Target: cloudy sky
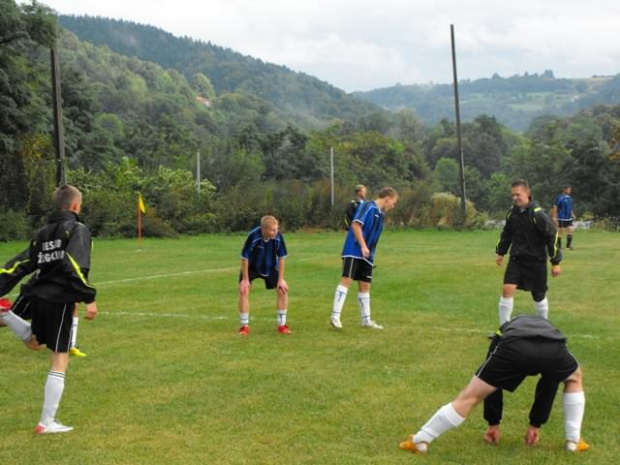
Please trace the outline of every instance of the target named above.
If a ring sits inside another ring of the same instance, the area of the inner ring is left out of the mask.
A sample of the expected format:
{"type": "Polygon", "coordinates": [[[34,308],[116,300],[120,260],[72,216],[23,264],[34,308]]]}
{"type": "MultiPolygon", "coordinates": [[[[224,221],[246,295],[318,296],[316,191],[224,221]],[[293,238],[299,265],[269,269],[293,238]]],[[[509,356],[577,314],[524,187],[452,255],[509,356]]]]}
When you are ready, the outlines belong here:
{"type": "Polygon", "coordinates": [[[450,40],[450,23],[455,25],[459,79],[474,79],[498,74],[505,77],[526,72],[539,73],[551,68],[557,77],[577,78],[620,73],[620,41],[617,36],[620,23],[620,2],[605,0],[370,0],[39,0],[60,13],[120,18],[155,26],[177,35],[184,35],[214,43],[266,61],[282,65],[317,77],[347,91],[368,90],[397,84],[450,83],[452,79],[450,40]]]}

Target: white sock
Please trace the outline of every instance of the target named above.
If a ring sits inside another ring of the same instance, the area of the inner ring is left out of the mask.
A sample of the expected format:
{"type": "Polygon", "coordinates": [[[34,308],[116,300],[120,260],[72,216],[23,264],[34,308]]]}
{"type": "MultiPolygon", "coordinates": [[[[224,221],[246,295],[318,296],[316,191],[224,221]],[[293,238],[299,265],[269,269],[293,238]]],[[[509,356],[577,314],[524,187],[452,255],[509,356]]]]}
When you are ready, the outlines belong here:
{"type": "Polygon", "coordinates": [[[361,321],[362,325],[368,324],[371,320],[370,300],[370,296],[369,292],[358,292],[358,295],[357,295],[360,312],[361,321]]]}
{"type": "Polygon", "coordinates": [[[566,440],[577,443],[581,436],[581,427],[585,409],[585,395],[583,391],[580,392],[564,393],[563,398],[563,406],[565,421],[565,430],[566,440]]]}
{"type": "Polygon", "coordinates": [[[500,297],[499,306],[499,316],[500,326],[509,321],[513,310],[514,298],[510,297],[508,298],[500,297]]]}
{"type": "Polygon", "coordinates": [[[536,312],[537,310],[538,315],[546,319],[548,319],[549,307],[548,303],[548,299],[545,297],[542,301],[538,302],[534,301],[534,305],[536,312]]]}
{"type": "Polygon", "coordinates": [[[413,439],[416,444],[422,442],[430,443],[442,434],[450,430],[459,426],[465,421],[465,418],[459,415],[450,403],[445,405],[438,410],[425,425],[421,428],[419,432],[415,434],[413,439]]]}
{"type": "Polygon", "coordinates": [[[336,289],[335,293],[331,318],[338,320],[340,320],[341,313],[348,293],[348,288],[339,284],[336,289]]]}
{"type": "Polygon", "coordinates": [[[54,420],[63,394],[65,382],[65,373],[50,371],[48,375],[44,390],[44,400],[40,423],[47,426],[54,420]]]}
{"type": "Polygon", "coordinates": [[[279,310],[277,311],[278,317],[278,326],[281,326],[286,325],[287,314],[287,310],[286,309],[284,310],[279,310]]]}
{"type": "Polygon", "coordinates": [[[239,315],[240,325],[243,326],[249,326],[249,311],[248,313],[244,313],[240,312],[239,315]]]}
{"type": "Polygon", "coordinates": [[[77,341],[78,321],[78,317],[74,317],[72,318],[71,337],[71,342],[70,347],[74,349],[77,345],[77,341]]]}
{"type": "Polygon", "coordinates": [[[11,311],[0,313],[0,320],[21,340],[25,342],[30,341],[32,334],[31,325],[20,317],[16,315],[11,311]]]}

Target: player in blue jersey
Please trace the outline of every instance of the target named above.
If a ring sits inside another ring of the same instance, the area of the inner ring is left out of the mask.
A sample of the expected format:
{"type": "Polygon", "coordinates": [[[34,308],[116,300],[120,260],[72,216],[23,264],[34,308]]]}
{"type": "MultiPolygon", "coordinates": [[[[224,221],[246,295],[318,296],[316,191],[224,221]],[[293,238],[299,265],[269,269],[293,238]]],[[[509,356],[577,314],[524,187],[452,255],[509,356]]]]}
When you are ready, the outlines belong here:
{"type": "Polygon", "coordinates": [[[276,289],[277,295],[278,333],[283,334],[292,334],[286,323],[288,300],[288,286],[284,278],[285,274],[285,266],[287,251],[284,239],[278,228],[278,220],[272,216],[264,216],[261,220],[260,226],[251,230],[247,237],[241,253],[241,269],[239,277],[239,309],[240,325],[239,334],[244,336],[249,334],[249,296],[252,281],[257,278],[263,279],[267,289],[276,289]]]}
{"type": "Polygon", "coordinates": [[[558,228],[559,235],[558,244],[560,248],[562,247],[561,239],[563,232],[567,232],[567,237],[566,248],[573,250],[572,244],[574,229],[573,222],[575,218],[573,211],[572,187],[568,185],[564,185],[562,189],[562,193],[554,200],[552,212],[553,219],[558,228]]]}
{"type": "Polygon", "coordinates": [[[375,251],[383,228],[384,220],[384,214],[394,208],[398,200],[398,193],[392,187],[385,187],[380,191],[377,199],[373,201],[366,201],[359,206],[347,235],[342,253],[343,269],[340,284],[336,287],[331,317],[331,325],[337,329],[342,329],[341,314],[349,287],[354,280],[358,282],[358,301],[360,309],[362,327],[377,329],[384,329],[371,319],[370,300],[370,291],[375,251]]]}

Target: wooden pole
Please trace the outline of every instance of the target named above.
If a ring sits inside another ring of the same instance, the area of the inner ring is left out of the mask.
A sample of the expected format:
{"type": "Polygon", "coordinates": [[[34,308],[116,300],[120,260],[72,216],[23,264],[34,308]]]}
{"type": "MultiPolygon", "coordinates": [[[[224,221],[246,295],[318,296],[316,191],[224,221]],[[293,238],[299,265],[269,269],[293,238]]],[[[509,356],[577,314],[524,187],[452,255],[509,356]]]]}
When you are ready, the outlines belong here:
{"type": "Polygon", "coordinates": [[[466,214],[466,198],[464,164],[464,158],[461,132],[460,109],[459,99],[458,84],[456,59],[454,25],[450,25],[451,34],[452,57],[455,106],[457,137],[459,160],[460,189],[461,191],[461,226],[465,226],[466,214]]]}

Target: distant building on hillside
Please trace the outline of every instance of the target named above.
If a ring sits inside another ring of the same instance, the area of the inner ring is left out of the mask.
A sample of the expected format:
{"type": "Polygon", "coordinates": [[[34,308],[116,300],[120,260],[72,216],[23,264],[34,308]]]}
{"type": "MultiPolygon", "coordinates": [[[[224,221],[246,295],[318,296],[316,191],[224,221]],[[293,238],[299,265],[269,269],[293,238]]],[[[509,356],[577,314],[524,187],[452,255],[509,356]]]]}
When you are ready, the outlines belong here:
{"type": "Polygon", "coordinates": [[[210,108],[211,107],[211,103],[210,99],[201,96],[197,96],[196,99],[203,104],[208,108],[210,108]]]}

